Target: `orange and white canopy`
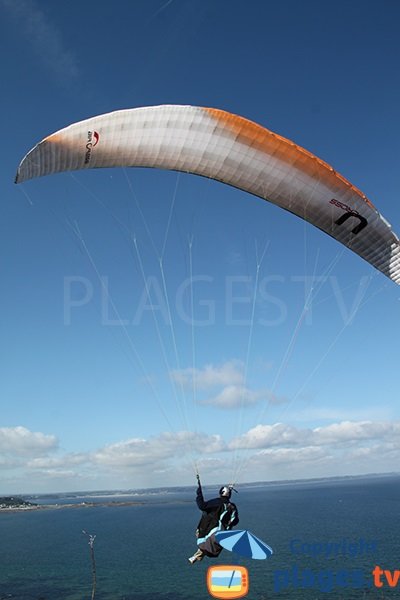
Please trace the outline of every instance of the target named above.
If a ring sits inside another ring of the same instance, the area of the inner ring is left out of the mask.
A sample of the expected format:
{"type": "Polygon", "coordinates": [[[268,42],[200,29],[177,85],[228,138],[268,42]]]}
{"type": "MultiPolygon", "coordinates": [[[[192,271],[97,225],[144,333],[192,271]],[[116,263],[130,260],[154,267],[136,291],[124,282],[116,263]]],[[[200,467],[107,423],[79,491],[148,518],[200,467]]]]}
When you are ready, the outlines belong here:
{"type": "Polygon", "coordinates": [[[91,118],[71,125],[47,137],[32,149],[21,162],[16,177],[17,183],[36,177],[59,172],[91,168],[118,167],[150,167],[183,171],[211,178],[241,189],[271,202],[295,214],[316,226],[355,252],[395,282],[400,284],[400,242],[390,225],[362,193],[326,163],[292,142],[245,118],[217,109],[175,105],[165,105],[122,110],[91,118]]]}

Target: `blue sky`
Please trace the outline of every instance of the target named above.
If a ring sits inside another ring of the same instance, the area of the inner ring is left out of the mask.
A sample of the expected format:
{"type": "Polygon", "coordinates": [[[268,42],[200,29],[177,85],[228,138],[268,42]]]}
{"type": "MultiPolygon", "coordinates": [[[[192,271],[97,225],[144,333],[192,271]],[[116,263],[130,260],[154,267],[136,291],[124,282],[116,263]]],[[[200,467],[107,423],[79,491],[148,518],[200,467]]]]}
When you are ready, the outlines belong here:
{"type": "Polygon", "coordinates": [[[3,120],[1,258],[0,492],[52,491],[192,484],[195,463],[207,483],[355,474],[396,470],[400,459],[398,381],[399,288],[355,255],[295,217],[238,190],[188,175],[148,170],[109,170],[59,175],[14,186],[15,171],[24,154],[44,136],[75,121],[116,109],[170,103],[218,107],[245,116],[295,141],[328,162],[365,193],[399,233],[400,215],[397,197],[400,82],[399,4],[395,1],[335,3],[335,10],[318,2],[215,2],[208,0],[85,2],[56,3],[45,0],[0,0],[0,35],[3,120]]]}

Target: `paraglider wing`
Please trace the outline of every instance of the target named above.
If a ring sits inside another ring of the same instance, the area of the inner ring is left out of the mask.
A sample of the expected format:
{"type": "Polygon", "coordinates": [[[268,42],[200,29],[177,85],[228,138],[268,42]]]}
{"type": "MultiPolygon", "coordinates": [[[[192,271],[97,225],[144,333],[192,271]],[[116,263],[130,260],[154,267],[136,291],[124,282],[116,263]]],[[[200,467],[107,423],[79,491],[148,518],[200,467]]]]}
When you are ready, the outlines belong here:
{"type": "Polygon", "coordinates": [[[215,537],[217,541],[222,547],[243,557],[262,560],[267,558],[273,554],[273,549],[250,532],[246,530],[234,530],[232,531],[221,531],[216,533],[215,537]]]}
{"type": "Polygon", "coordinates": [[[395,282],[400,284],[400,242],[389,224],[362,193],[326,163],[292,142],[242,117],[217,109],[188,106],[165,105],[123,110],[91,118],[69,126],[47,137],[30,151],[21,162],[16,179],[17,183],[36,177],[58,172],[90,168],[133,166],[178,170],[208,177],[236,187],[269,201],[301,217],[327,233],[355,252],[395,282]]]}

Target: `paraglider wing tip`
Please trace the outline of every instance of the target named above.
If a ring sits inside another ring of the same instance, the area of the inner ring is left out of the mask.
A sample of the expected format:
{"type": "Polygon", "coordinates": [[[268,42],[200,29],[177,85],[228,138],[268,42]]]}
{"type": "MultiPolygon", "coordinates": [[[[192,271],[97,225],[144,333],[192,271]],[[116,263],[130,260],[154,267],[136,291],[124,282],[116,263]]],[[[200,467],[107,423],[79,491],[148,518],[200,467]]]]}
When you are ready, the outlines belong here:
{"type": "Polygon", "coordinates": [[[25,156],[18,166],[14,181],[15,184],[18,184],[26,180],[26,174],[24,171],[25,156]]]}

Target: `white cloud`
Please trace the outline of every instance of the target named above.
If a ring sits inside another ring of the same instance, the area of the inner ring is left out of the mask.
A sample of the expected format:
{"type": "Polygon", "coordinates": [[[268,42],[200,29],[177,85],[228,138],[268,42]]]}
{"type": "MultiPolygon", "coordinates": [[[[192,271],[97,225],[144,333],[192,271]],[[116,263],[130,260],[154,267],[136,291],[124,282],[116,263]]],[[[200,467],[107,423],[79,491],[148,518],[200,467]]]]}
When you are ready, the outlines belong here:
{"type": "Polygon", "coordinates": [[[229,409],[256,404],[266,393],[261,391],[253,391],[245,387],[237,385],[230,385],[223,388],[218,394],[203,401],[201,403],[225,409],[229,409]]]}
{"type": "Polygon", "coordinates": [[[18,29],[24,33],[36,53],[42,61],[53,73],[61,83],[68,85],[79,76],[78,61],[72,51],[66,48],[60,32],[58,28],[46,14],[42,7],[38,3],[33,0],[0,0],[2,6],[18,24],[18,29]]]}
{"type": "Polygon", "coordinates": [[[270,425],[259,424],[238,437],[227,442],[219,435],[184,431],[163,433],[146,439],[137,437],[104,446],[95,451],[83,453],[60,453],[55,436],[32,432],[23,427],[0,429],[0,468],[9,478],[2,477],[5,485],[28,491],[44,489],[90,489],[132,487],[133,480],[136,487],[171,485],[186,485],[194,482],[194,463],[199,470],[204,483],[212,484],[226,481],[238,470],[237,481],[284,479],[392,471],[400,464],[400,422],[344,421],[322,427],[303,428],[281,423],[270,425]]]}
{"type": "Polygon", "coordinates": [[[271,392],[264,390],[252,390],[245,385],[244,365],[242,361],[236,360],[230,360],[218,366],[210,364],[201,369],[197,369],[189,368],[180,370],[176,370],[171,373],[171,377],[175,382],[188,388],[195,386],[197,390],[213,394],[206,398],[198,399],[199,404],[212,406],[224,409],[230,409],[252,405],[256,403],[263,398],[270,403],[281,403],[283,399],[278,399],[271,394],[271,392]]]}
{"type": "Polygon", "coordinates": [[[208,389],[220,386],[239,385],[244,383],[244,367],[243,362],[236,360],[226,362],[219,366],[207,365],[201,369],[197,369],[189,368],[180,370],[176,370],[171,373],[171,376],[174,381],[187,387],[192,386],[194,381],[197,389],[208,389]]]}
{"type": "Polygon", "coordinates": [[[164,463],[171,459],[188,458],[192,455],[204,454],[223,451],[226,446],[220,436],[183,431],[175,433],[163,433],[147,440],[139,438],[131,439],[106,446],[91,455],[91,460],[99,465],[131,468],[152,466],[157,465],[158,469],[164,463]]]}
{"type": "Polygon", "coordinates": [[[263,450],[253,456],[252,462],[253,464],[262,463],[266,463],[269,465],[281,465],[279,464],[293,465],[297,463],[313,462],[327,459],[327,452],[321,448],[311,446],[307,446],[302,448],[278,448],[263,450]]]}
{"type": "Polygon", "coordinates": [[[3,456],[2,457],[0,453],[0,469],[4,470],[7,469],[12,469],[18,466],[19,462],[16,460],[12,458],[3,456]]]}
{"type": "Polygon", "coordinates": [[[37,469],[51,469],[64,468],[68,466],[75,466],[82,465],[88,462],[88,454],[66,454],[59,457],[51,457],[35,458],[28,460],[26,464],[28,468],[37,469]]]}
{"type": "Polygon", "coordinates": [[[360,440],[379,439],[398,439],[400,432],[400,423],[363,421],[357,422],[347,421],[339,422],[323,427],[314,428],[313,432],[316,443],[325,444],[332,444],[348,442],[356,442],[360,440]]]}
{"type": "Polygon", "coordinates": [[[93,462],[103,466],[120,467],[124,467],[147,466],[166,458],[166,450],[161,448],[159,444],[150,442],[144,439],[133,439],[116,443],[105,447],[93,453],[92,458],[93,462]]]}
{"type": "Polygon", "coordinates": [[[33,432],[26,428],[18,425],[17,427],[7,428],[6,427],[0,428],[0,454],[14,456],[40,456],[56,449],[58,445],[57,438],[52,435],[47,435],[40,432],[33,432]]]}
{"type": "Polygon", "coordinates": [[[290,399],[288,397],[284,396],[279,396],[274,393],[270,391],[266,392],[266,397],[270,406],[279,406],[284,404],[288,404],[290,403],[290,399]]]}
{"type": "Polygon", "coordinates": [[[229,445],[230,448],[254,449],[267,448],[271,446],[326,446],[331,445],[341,447],[345,444],[355,444],[362,441],[371,440],[400,440],[400,423],[362,421],[356,422],[345,421],[313,429],[307,428],[298,428],[280,423],[272,425],[258,425],[242,435],[232,440],[229,445]]]}
{"type": "Polygon", "coordinates": [[[228,444],[218,435],[209,435],[190,432],[164,433],[149,439],[136,438],[107,446],[90,455],[89,459],[97,470],[110,469],[123,473],[134,472],[141,482],[146,478],[154,478],[154,485],[161,481],[165,484],[187,484],[193,477],[192,467],[194,458],[202,476],[210,483],[229,477],[237,467],[241,468],[239,480],[296,478],[365,472],[370,472],[372,467],[383,471],[400,458],[399,423],[344,422],[317,428],[298,428],[282,423],[271,425],[258,425],[239,437],[232,439],[228,444]]]}
{"type": "Polygon", "coordinates": [[[81,477],[80,473],[76,471],[63,469],[43,469],[38,474],[41,478],[52,479],[56,480],[60,479],[63,481],[66,479],[80,479],[81,477]]]}
{"type": "Polygon", "coordinates": [[[301,430],[291,426],[280,423],[272,425],[258,425],[239,437],[235,438],[230,442],[229,447],[233,449],[249,449],[266,448],[272,446],[281,446],[306,444],[310,442],[311,430],[305,429],[301,430]]]}

